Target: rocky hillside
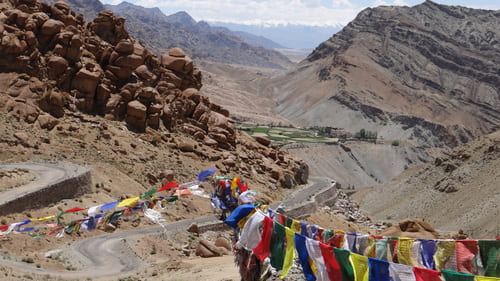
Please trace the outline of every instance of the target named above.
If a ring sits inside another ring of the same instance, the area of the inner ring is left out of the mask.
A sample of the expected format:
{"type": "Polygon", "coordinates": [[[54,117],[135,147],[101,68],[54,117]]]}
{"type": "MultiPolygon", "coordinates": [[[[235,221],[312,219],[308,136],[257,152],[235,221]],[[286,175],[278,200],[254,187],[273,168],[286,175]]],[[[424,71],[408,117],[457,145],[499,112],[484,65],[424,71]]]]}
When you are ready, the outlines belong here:
{"type": "MultiPolygon", "coordinates": [[[[245,134],[238,132],[229,116],[229,112],[198,93],[201,86],[201,72],[194,67],[192,59],[179,48],[174,48],[158,58],[128,34],[124,18],[115,17],[111,11],[102,11],[94,21],[84,25],[83,16],[70,11],[69,5],[59,0],[54,6],[31,0],[19,0],[4,4],[0,13],[0,31],[3,35],[0,48],[0,107],[2,114],[26,124],[25,131],[35,127],[50,131],[78,131],[77,127],[62,124],[67,116],[79,111],[88,114],[77,118],[106,127],[106,122],[118,122],[128,126],[128,130],[139,133],[146,132],[146,140],[178,153],[182,152],[218,167],[220,171],[246,174],[257,173],[268,179],[264,184],[273,183],[288,187],[307,182],[308,166],[278,149],[268,147],[268,143],[260,144],[245,134]],[[91,121],[94,115],[99,121],[91,121]]],[[[31,139],[21,135],[2,134],[2,143],[39,148],[45,139],[31,139]]],[[[67,132],[74,146],[79,145],[83,136],[77,137],[67,132]]],[[[2,132],[8,132],[10,122],[2,122],[2,132]]],[[[108,133],[104,139],[111,139],[108,133]]]]}
{"type": "Polygon", "coordinates": [[[246,42],[236,35],[226,31],[222,32],[217,28],[213,28],[205,22],[197,22],[184,12],[180,12],[169,16],[164,15],[158,8],[146,8],[128,3],[123,1],[120,5],[106,5],[106,8],[112,10],[115,14],[127,18],[126,26],[132,35],[143,41],[150,50],[157,54],[162,53],[173,47],[180,47],[194,58],[218,62],[283,69],[291,66],[292,62],[286,57],[278,52],[255,46],[246,42]]]}
{"type": "Polygon", "coordinates": [[[319,125],[346,128],[354,132],[363,128],[377,132],[386,139],[415,139],[432,146],[455,146],[473,138],[499,129],[500,119],[500,30],[500,16],[498,11],[479,10],[455,6],[446,6],[427,1],[414,7],[396,7],[386,6],[365,9],[341,31],[317,47],[309,57],[286,75],[271,82],[266,93],[272,95],[279,104],[276,112],[301,125],[319,125]]]}
{"type": "Polygon", "coordinates": [[[436,158],[434,162],[408,170],[390,182],[372,189],[360,191],[353,198],[360,203],[361,210],[365,211],[375,220],[396,222],[401,219],[408,218],[420,218],[430,223],[440,231],[454,231],[461,229],[474,238],[493,238],[498,237],[500,229],[500,194],[499,190],[500,170],[500,132],[483,136],[455,149],[442,157],[436,158]]]}

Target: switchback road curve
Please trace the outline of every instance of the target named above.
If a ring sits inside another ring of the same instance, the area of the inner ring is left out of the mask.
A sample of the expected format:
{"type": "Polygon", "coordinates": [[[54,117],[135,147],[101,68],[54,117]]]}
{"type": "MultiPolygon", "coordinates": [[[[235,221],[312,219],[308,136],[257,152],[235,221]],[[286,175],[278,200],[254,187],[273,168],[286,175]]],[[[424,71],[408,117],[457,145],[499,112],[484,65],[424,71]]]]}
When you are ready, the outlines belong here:
{"type": "MultiPolygon", "coordinates": [[[[60,249],[62,255],[80,261],[78,266],[82,270],[74,271],[63,271],[37,268],[33,265],[4,258],[0,258],[0,265],[9,267],[13,269],[27,273],[43,275],[68,279],[77,278],[95,278],[120,275],[134,272],[147,267],[146,263],[136,255],[126,242],[127,239],[164,232],[162,227],[158,226],[149,228],[132,230],[100,235],[88,238],[60,249]]],[[[305,188],[295,190],[287,200],[270,205],[274,208],[281,207],[288,213],[293,213],[295,209],[303,215],[315,212],[318,206],[326,201],[326,197],[336,195],[335,184],[329,178],[310,178],[310,182],[305,188]]],[[[185,230],[193,223],[197,223],[203,229],[216,229],[222,227],[221,222],[213,216],[207,216],[186,220],[166,224],[167,231],[185,230]]]]}

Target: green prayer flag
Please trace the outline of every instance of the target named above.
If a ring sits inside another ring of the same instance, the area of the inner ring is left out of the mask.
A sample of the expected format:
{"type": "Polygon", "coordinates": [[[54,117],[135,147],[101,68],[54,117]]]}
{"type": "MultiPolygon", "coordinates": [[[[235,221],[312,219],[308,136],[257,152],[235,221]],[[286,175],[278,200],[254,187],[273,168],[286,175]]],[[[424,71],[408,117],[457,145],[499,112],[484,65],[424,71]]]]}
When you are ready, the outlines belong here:
{"type": "Polygon", "coordinates": [[[285,217],[286,219],[286,227],[291,228],[292,222],[293,224],[293,219],[287,216],[285,217]]]}
{"type": "Polygon", "coordinates": [[[286,234],[284,226],[274,221],[271,238],[270,247],[270,257],[271,265],[278,270],[282,270],[283,266],[286,248],[285,243],[285,236],[286,234]]]}
{"type": "Polygon", "coordinates": [[[444,276],[445,281],[474,281],[474,275],[469,275],[471,274],[457,272],[445,270],[441,270],[443,278],[444,276]]]}
{"type": "Polygon", "coordinates": [[[334,230],[329,229],[325,229],[327,230],[324,230],[322,234],[323,238],[323,243],[327,243],[330,238],[334,235],[334,230]]]}
{"type": "Polygon", "coordinates": [[[481,261],[485,271],[484,276],[495,277],[500,277],[500,240],[478,240],[478,244],[480,251],[481,261]]]}
{"type": "Polygon", "coordinates": [[[144,194],[140,196],[140,199],[142,199],[146,197],[150,196],[156,193],[157,189],[154,189],[154,188],[150,190],[144,194]]]}
{"type": "Polygon", "coordinates": [[[342,274],[342,281],[354,281],[354,271],[349,259],[351,252],[348,250],[336,248],[332,249],[334,250],[335,257],[340,267],[342,274]]]}
{"type": "Polygon", "coordinates": [[[387,259],[388,249],[388,244],[390,242],[386,239],[376,239],[375,243],[376,255],[375,257],[378,259],[386,261],[389,261],[388,257],[387,259]]]}

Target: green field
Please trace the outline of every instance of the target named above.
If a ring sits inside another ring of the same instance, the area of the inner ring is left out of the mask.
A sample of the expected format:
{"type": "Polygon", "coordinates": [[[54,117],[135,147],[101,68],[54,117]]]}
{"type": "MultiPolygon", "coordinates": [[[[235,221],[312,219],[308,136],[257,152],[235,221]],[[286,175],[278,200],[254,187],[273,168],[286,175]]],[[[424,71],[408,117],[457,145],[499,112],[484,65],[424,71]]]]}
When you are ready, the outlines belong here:
{"type": "Polygon", "coordinates": [[[318,136],[316,131],[312,130],[303,129],[290,127],[274,127],[262,125],[257,125],[241,123],[237,123],[237,129],[244,131],[250,135],[254,137],[261,136],[273,141],[273,144],[277,146],[282,146],[291,143],[325,143],[336,144],[339,140],[336,138],[330,138],[318,136]]]}

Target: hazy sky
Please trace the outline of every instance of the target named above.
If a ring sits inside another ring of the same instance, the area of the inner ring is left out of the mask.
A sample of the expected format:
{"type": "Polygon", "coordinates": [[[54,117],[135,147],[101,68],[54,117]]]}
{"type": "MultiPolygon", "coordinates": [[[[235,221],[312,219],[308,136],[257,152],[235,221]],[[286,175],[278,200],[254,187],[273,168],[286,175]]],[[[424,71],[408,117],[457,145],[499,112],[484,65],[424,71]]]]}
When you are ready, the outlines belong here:
{"type": "MultiPolygon", "coordinates": [[[[159,7],[166,15],[181,11],[186,11],[196,20],[227,22],[245,24],[275,25],[280,24],[327,25],[333,26],[346,24],[353,19],[364,8],[382,5],[401,5],[412,6],[424,2],[420,0],[298,0],[129,0],[127,1],[145,7],[159,7]]],[[[460,0],[437,0],[433,2],[450,5],[460,5],[469,7],[496,10],[500,9],[500,0],[492,0],[465,1],[460,0]]],[[[107,4],[119,4],[123,0],[100,0],[107,4]]]]}

